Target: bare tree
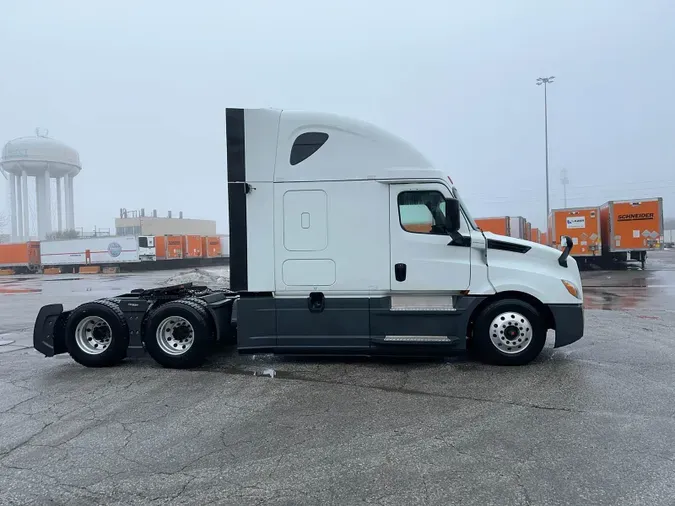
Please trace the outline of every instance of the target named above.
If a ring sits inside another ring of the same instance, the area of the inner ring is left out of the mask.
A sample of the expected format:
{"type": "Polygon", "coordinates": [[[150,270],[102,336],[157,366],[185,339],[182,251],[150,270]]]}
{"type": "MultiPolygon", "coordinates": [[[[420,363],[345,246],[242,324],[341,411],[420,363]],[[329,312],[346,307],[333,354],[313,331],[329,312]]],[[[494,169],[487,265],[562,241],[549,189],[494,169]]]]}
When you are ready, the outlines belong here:
{"type": "Polygon", "coordinates": [[[74,239],[79,237],[77,230],[71,229],[69,230],[59,231],[55,231],[47,235],[47,240],[55,240],[74,239]]]}

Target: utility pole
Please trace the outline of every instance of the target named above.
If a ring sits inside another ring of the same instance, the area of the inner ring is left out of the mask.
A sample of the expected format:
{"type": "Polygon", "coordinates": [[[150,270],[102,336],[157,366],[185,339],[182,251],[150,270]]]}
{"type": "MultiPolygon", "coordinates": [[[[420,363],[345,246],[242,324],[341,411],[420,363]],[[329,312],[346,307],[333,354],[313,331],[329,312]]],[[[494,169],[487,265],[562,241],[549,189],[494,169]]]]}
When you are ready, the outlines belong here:
{"type": "Polygon", "coordinates": [[[555,76],[548,77],[543,77],[537,78],[536,83],[538,86],[544,84],[544,94],[545,132],[545,161],[546,183],[546,208],[547,206],[546,215],[547,219],[550,212],[549,176],[548,144],[548,130],[547,107],[547,85],[553,83],[555,76]]]}
{"type": "Polygon", "coordinates": [[[566,187],[569,182],[568,176],[568,172],[566,168],[561,169],[561,182],[563,186],[564,202],[564,207],[567,208],[567,204],[566,187]]]}

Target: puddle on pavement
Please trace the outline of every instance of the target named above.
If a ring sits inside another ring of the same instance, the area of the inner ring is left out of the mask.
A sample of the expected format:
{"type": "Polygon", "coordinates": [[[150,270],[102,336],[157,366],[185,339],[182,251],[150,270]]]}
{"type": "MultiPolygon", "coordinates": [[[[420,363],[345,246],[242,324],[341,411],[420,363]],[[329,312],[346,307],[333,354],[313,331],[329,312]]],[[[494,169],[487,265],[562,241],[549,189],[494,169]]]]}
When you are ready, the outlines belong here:
{"type": "Polygon", "coordinates": [[[0,287],[0,294],[10,294],[33,293],[39,293],[43,290],[39,289],[31,288],[8,287],[7,287],[0,287]]]}
{"type": "Polygon", "coordinates": [[[10,277],[12,278],[8,278],[4,279],[0,278],[0,284],[13,284],[19,282],[29,281],[33,278],[20,278],[10,277]]]}

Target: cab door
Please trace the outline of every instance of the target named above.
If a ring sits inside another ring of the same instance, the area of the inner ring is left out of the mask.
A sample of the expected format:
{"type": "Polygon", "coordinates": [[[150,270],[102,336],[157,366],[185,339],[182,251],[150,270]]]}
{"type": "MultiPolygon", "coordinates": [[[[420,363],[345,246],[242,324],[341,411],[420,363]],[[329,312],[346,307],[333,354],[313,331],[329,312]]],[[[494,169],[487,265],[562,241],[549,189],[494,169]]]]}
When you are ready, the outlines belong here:
{"type": "Polygon", "coordinates": [[[451,197],[450,190],[440,183],[426,183],[422,184],[390,184],[390,270],[391,290],[395,292],[457,292],[469,289],[471,273],[470,265],[471,256],[468,226],[463,217],[460,232],[466,239],[462,244],[455,241],[444,231],[445,199],[451,197]]]}

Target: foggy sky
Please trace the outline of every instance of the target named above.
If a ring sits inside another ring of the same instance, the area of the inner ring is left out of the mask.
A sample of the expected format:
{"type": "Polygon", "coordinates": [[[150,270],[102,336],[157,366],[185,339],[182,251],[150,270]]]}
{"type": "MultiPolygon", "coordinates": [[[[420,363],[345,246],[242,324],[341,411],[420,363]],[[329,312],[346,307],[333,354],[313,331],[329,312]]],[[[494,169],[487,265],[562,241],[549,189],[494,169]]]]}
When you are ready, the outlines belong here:
{"type": "MultiPolygon", "coordinates": [[[[393,0],[343,1],[274,0],[169,2],[162,0],[95,2],[88,0],[3,0],[0,22],[0,144],[43,127],[54,137],[79,150],[84,169],[75,180],[76,227],[112,227],[120,208],[183,212],[186,217],[217,219],[219,233],[227,233],[224,107],[273,107],[337,112],[374,122],[411,141],[437,165],[451,175],[475,216],[523,215],[539,228],[545,225],[543,89],[534,85],[537,76],[557,76],[549,91],[551,207],[563,207],[560,170],[567,167],[569,206],[598,205],[607,200],[663,196],[667,215],[675,215],[675,109],[672,93],[675,81],[675,2],[664,0],[475,1],[393,0]]],[[[9,211],[8,190],[4,189],[0,212],[9,211]]]]}

